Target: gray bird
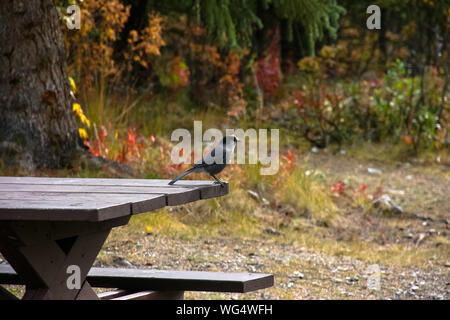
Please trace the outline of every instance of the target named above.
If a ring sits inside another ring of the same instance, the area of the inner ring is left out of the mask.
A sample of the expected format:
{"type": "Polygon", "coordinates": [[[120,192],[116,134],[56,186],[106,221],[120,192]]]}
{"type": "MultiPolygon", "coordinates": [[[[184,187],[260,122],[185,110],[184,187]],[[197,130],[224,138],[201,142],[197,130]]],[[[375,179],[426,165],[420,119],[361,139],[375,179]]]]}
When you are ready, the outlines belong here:
{"type": "Polygon", "coordinates": [[[223,182],[216,177],[216,174],[220,173],[226,166],[229,162],[233,153],[234,149],[236,145],[239,140],[234,136],[225,136],[222,141],[217,144],[212,151],[205,156],[190,169],[186,171],[182,174],[173,180],[169,182],[169,185],[173,185],[177,181],[181,179],[190,173],[195,172],[206,172],[210,174],[221,186],[224,186],[224,182],[223,182]]]}

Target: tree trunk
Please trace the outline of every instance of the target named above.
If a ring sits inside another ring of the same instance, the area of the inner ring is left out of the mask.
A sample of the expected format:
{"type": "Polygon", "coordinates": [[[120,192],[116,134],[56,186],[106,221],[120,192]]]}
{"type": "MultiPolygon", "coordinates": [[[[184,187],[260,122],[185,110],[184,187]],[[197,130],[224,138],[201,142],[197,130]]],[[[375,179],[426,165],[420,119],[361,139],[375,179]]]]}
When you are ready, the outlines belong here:
{"type": "Polygon", "coordinates": [[[0,0],[0,7],[0,137],[0,161],[9,166],[16,166],[32,171],[37,168],[61,168],[70,163],[70,159],[82,149],[82,145],[74,115],[71,109],[70,87],[68,81],[65,50],[58,13],[52,0],[0,0]]]}

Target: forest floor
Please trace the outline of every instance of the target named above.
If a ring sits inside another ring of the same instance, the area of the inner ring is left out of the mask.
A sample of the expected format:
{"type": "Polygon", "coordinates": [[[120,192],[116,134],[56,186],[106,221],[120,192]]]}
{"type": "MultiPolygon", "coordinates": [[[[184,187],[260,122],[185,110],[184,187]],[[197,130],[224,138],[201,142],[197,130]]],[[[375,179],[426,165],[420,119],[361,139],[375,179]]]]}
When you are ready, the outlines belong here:
{"type": "MultiPolygon", "coordinates": [[[[189,216],[182,207],[169,208],[164,211],[133,216],[129,225],[113,229],[94,265],[139,268],[273,273],[275,277],[275,285],[271,288],[245,294],[225,293],[186,292],[185,299],[450,299],[450,200],[450,166],[442,163],[410,160],[411,162],[376,160],[366,153],[350,152],[343,154],[321,150],[317,152],[306,152],[299,161],[303,168],[324,175],[323,185],[329,188],[340,182],[343,187],[332,199],[340,211],[337,220],[328,224],[316,224],[306,216],[288,216],[279,208],[264,207],[263,203],[258,204],[262,209],[250,217],[239,216],[214,222],[189,223],[189,216]],[[362,187],[371,200],[383,195],[390,205],[367,206],[367,199],[361,204],[355,195],[362,187]],[[368,287],[368,279],[374,279],[374,269],[379,268],[379,288],[368,287]]],[[[24,288],[9,286],[11,290],[20,295],[24,288]]]]}
{"type": "Polygon", "coordinates": [[[402,212],[379,209],[364,210],[352,200],[346,198],[345,192],[335,199],[342,217],[340,222],[331,226],[319,226],[302,217],[294,218],[287,224],[274,224],[274,217],[280,213],[267,210],[249,223],[247,232],[234,232],[231,226],[206,225],[192,233],[193,226],[184,224],[170,216],[176,212],[163,213],[156,219],[149,220],[144,216],[135,216],[127,227],[115,228],[95,264],[163,269],[274,273],[275,287],[246,294],[232,294],[193,292],[186,293],[186,299],[450,299],[450,245],[449,234],[450,212],[450,166],[441,164],[376,161],[355,156],[334,155],[321,151],[306,154],[302,161],[305,168],[322,171],[329,185],[341,180],[348,186],[366,185],[367,192],[381,192],[389,196],[392,203],[401,208],[402,212]],[[368,279],[373,264],[380,269],[380,290],[368,289],[368,279]],[[145,229],[147,224],[152,226],[151,231],[145,229]]]}

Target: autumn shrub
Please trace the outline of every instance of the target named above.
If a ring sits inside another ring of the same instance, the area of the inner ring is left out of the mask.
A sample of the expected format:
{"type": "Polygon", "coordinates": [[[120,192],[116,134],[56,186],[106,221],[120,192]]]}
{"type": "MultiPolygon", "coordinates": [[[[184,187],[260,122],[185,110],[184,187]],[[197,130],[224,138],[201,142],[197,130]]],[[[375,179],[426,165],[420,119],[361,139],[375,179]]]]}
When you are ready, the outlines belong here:
{"type": "Polygon", "coordinates": [[[439,76],[435,67],[428,67],[423,75],[416,75],[408,74],[404,63],[399,60],[394,62],[384,75],[378,76],[375,73],[358,81],[347,79],[329,81],[328,72],[329,68],[337,63],[332,54],[334,48],[325,48],[317,58],[304,58],[299,63],[299,68],[304,74],[300,89],[292,90],[292,106],[297,109],[299,118],[295,120],[301,122],[301,130],[305,138],[315,145],[321,147],[325,147],[331,142],[341,144],[354,142],[361,139],[378,142],[405,143],[412,146],[415,151],[420,147],[441,147],[448,144],[448,92],[443,91],[445,87],[444,80],[439,76]]]}
{"type": "Polygon", "coordinates": [[[281,67],[281,62],[280,31],[277,27],[273,32],[272,38],[268,47],[262,55],[257,61],[256,72],[256,79],[259,86],[261,86],[265,98],[268,99],[276,98],[278,96],[282,78],[281,67]]]}
{"type": "Polygon", "coordinates": [[[82,21],[80,30],[62,27],[68,63],[68,71],[72,87],[73,109],[79,121],[80,135],[93,154],[125,161],[126,152],[121,149],[122,156],[115,155],[109,156],[114,149],[109,138],[115,134],[105,135],[109,130],[113,130],[109,122],[122,121],[126,113],[133,108],[144,96],[136,93],[136,83],[142,78],[142,70],[151,70],[154,57],[160,54],[160,48],[165,45],[162,35],[164,17],[155,13],[150,13],[148,17],[148,24],[140,30],[130,30],[123,46],[118,45],[124,28],[130,16],[130,6],[119,0],[105,1],[86,0],[82,1],[68,1],[60,0],[55,3],[63,18],[68,4],[75,4],[79,6],[82,21]]]}
{"type": "Polygon", "coordinates": [[[78,82],[79,91],[83,93],[88,89],[101,82],[118,74],[119,71],[114,60],[114,44],[120,32],[123,28],[129,16],[130,7],[123,5],[122,1],[116,0],[109,1],[103,0],[98,1],[90,0],[77,3],[81,10],[80,14],[83,19],[80,30],[76,29],[71,30],[63,27],[64,39],[67,52],[68,62],[68,73],[78,82]]]}
{"type": "Polygon", "coordinates": [[[181,93],[183,89],[188,92],[190,99],[198,109],[203,110],[210,108],[217,108],[227,111],[230,117],[238,117],[245,113],[247,103],[244,96],[242,76],[243,64],[242,66],[243,57],[248,54],[248,50],[239,50],[221,48],[213,42],[208,40],[206,29],[185,16],[168,16],[165,28],[165,34],[166,46],[161,55],[156,59],[155,72],[162,89],[160,92],[168,91],[171,98],[181,93]]]}

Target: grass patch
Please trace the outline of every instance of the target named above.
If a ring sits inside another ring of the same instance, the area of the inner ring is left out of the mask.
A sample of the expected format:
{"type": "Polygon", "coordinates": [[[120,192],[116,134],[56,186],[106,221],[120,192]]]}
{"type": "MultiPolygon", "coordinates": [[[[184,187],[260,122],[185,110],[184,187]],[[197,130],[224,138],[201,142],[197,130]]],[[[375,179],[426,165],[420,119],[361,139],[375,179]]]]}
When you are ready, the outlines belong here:
{"type": "MultiPolygon", "coordinates": [[[[171,208],[166,208],[150,213],[134,215],[124,230],[118,231],[128,235],[133,234],[141,236],[149,232],[177,238],[209,237],[214,236],[228,236],[244,238],[258,236],[261,232],[259,227],[257,218],[251,215],[252,210],[256,209],[255,201],[248,196],[244,190],[240,189],[235,189],[226,197],[195,202],[187,205],[171,208]]],[[[122,236],[118,234],[117,237],[122,236]]]]}
{"type": "Polygon", "coordinates": [[[128,231],[138,234],[143,235],[149,232],[157,234],[163,234],[172,237],[194,237],[198,235],[198,230],[194,227],[185,225],[184,223],[179,220],[165,208],[155,212],[135,215],[131,218],[128,231]]]}
{"type": "Polygon", "coordinates": [[[296,167],[292,173],[286,176],[282,184],[275,192],[275,197],[279,202],[291,205],[296,210],[296,215],[305,216],[316,222],[328,224],[332,222],[338,213],[338,210],[327,191],[325,191],[323,183],[321,183],[323,176],[317,173],[312,173],[308,174],[302,168],[296,167]]]}
{"type": "Polygon", "coordinates": [[[345,147],[346,153],[349,158],[362,161],[375,161],[386,164],[394,164],[398,162],[407,162],[412,161],[416,163],[450,163],[450,150],[443,148],[438,151],[425,148],[420,149],[418,153],[416,153],[405,143],[400,142],[396,144],[382,143],[357,143],[345,147]]]}

